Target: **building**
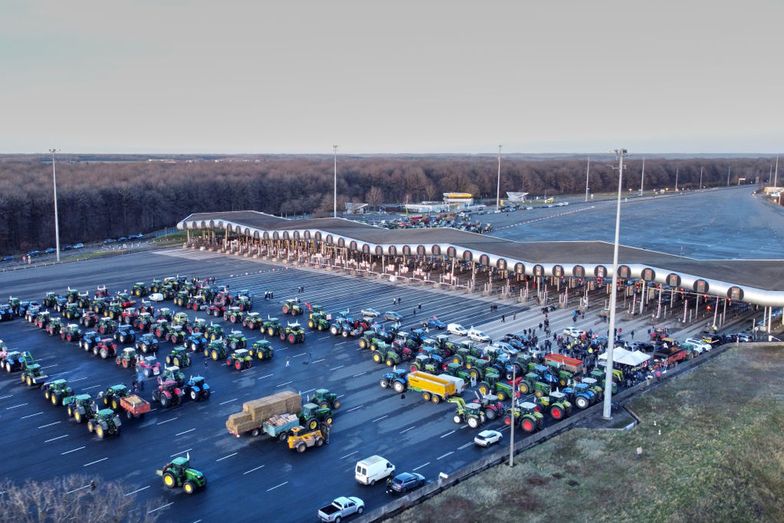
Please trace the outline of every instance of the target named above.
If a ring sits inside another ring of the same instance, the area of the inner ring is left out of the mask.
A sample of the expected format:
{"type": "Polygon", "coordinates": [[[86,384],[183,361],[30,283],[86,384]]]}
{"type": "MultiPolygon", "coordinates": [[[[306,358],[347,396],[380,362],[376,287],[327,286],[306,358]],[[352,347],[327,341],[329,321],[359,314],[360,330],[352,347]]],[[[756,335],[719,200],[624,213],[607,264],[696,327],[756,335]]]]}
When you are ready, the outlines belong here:
{"type": "Polygon", "coordinates": [[[474,201],[473,195],[470,193],[450,192],[448,193],[443,193],[443,202],[451,209],[461,209],[473,205],[474,201]]]}
{"type": "Polygon", "coordinates": [[[521,203],[526,201],[526,198],[529,193],[525,192],[507,192],[507,203],[521,203]]]}

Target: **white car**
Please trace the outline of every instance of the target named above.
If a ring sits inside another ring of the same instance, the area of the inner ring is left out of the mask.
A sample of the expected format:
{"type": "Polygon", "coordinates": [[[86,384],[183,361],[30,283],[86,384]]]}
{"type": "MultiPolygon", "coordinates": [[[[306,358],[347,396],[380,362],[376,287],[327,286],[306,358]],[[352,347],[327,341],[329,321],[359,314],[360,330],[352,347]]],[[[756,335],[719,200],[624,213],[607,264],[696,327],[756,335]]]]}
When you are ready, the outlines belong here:
{"type": "Polygon", "coordinates": [[[699,339],[693,338],[688,338],[683,342],[694,347],[697,353],[701,353],[706,351],[710,351],[713,347],[709,344],[699,339]]]}
{"type": "Polygon", "coordinates": [[[568,337],[572,337],[576,338],[581,336],[586,333],[585,332],[584,330],[576,328],[577,327],[568,327],[564,329],[563,334],[568,337]]]}
{"type": "Polygon", "coordinates": [[[164,301],[164,297],[162,293],[153,293],[148,296],[149,300],[153,302],[160,302],[164,301]]]}
{"type": "Polygon", "coordinates": [[[486,334],[480,330],[473,327],[467,331],[468,338],[474,341],[479,342],[492,342],[491,338],[486,334]]]}
{"type": "Polygon", "coordinates": [[[451,323],[447,325],[447,333],[456,335],[463,336],[468,334],[467,329],[460,324],[456,323],[451,323]]]}
{"type": "Polygon", "coordinates": [[[375,318],[379,316],[380,312],[372,308],[361,309],[361,315],[365,318],[375,318]]]}
{"type": "Polygon", "coordinates": [[[488,447],[499,442],[503,437],[502,433],[494,430],[484,430],[476,435],[474,439],[475,445],[482,447],[488,447]]]}

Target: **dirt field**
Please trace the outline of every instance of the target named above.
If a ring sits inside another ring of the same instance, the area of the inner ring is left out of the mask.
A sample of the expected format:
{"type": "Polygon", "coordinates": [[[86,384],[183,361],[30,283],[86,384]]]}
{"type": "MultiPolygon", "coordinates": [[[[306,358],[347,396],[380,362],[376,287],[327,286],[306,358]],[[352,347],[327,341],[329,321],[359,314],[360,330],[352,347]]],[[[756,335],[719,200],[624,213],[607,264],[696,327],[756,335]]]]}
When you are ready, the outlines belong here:
{"type": "Polygon", "coordinates": [[[500,466],[479,475],[395,518],[397,522],[457,521],[465,522],[520,521],[732,521],[784,521],[784,348],[745,348],[741,346],[634,400],[630,406],[643,422],[632,431],[603,431],[575,429],[517,457],[516,467],[500,466]],[[643,457],[636,456],[636,447],[643,447],[643,457]]]}

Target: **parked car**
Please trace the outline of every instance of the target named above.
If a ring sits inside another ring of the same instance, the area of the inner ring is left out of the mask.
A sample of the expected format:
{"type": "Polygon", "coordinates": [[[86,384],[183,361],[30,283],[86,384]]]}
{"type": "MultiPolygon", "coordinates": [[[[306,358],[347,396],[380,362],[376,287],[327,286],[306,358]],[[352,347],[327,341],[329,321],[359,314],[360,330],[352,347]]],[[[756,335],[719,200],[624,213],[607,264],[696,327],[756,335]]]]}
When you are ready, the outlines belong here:
{"type": "Polygon", "coordinates": [[[385,321],[392,321],[397,322],[402,320],[402,316],[398,313],[393,311],[389,311],[385,312],[383,317],[385,321]]]}
{"type": "Polygon", "coordinates": [[[80,249],[84,248],[84,244],[80,242],[73,245],[73,249],[80,249]]]}
{"type": "Polygon", "coordinates": [[[364,510],[364,501],[357,497],[338,497],[330,504],[318,510],[317,515],[320,521],[327,522],[339,522],[343,519],[354,514],[362,514],[364,510]]]}
{"type": "Polygon", "coordinates": [[[356,463],[355,470],[355,480],[359,483],[365,485],[373,485],[379,481],[389,478],[395,471],[395,466],[385,458],[377,455],[373,455],[356,463]]]}
{"type": "Polygon", "coordinates": [[[475,445],[482,447],[488,447],[501,441],[503,437],[502,433],[498,431],[494,430],[484,430],[476,435],[474,439],[475,445]]]}
{"type": "Polygon", "coordinates": [[[379,316],[380,312],[372,308],[366,308],[361,310],[361,315],[366,318],[374,318],[379,316]]]}
{"type": "Polygon", "coordinates": [[[148,297],[149,300],[153,302],[160,302],[164,301],[164,297],[162,293],[151,293],[148,297]]]}
{"type": "Polygon", "coordinates": [[[468,330],[460,324],[455,323],[448,324],[446,329],[448,333],[456,335],[463,336],[467,335],[468,330]]]}
{"type": "Polygon", "coordinates": [[[421,487],[426,483],[425,477],[419,473],[413,472],[403,472],[388,480],[386,490],[387,493],[392,494],[404,494],[421,487]]]}
{"type": "Polygon", "coordinates": [[[435,317],[434,317],[426,321],[421,325],[425,328],[433,329],[442,330],[446,329],[447,325],[446,323],[442,321],[435,317]]]}
{"type": "Polygon", "coordinates": [[[694,346],[697,353],[701,353],[705,351],[710,351],[712,348],[711,344],[708,343],[701,339],[693,338],[687,338],[682,345],[689,345],[694,346]]]}
{"type": "Polygon", "coordinates": [[[473,327],[471,327],[466,334],[468,338],[474,341],[479,342],[490,342],[492,341],[490,337],[482,331],[473,327]]]}

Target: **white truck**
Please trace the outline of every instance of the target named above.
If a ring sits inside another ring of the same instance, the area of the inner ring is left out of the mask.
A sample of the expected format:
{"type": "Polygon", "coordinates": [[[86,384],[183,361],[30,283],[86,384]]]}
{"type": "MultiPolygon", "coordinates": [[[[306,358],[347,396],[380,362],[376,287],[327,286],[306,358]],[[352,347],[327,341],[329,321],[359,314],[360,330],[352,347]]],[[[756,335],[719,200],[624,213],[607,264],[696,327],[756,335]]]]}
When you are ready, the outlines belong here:
{"type": "Polygon", "coordinates": [[[318,510],[317,516],[321,522],[330,522],[339,523],[343,519],[354,514],[362,514],[364,510],[364,503],[362,499],[355,497],[338,497],[330,504],[318,510]]]}

